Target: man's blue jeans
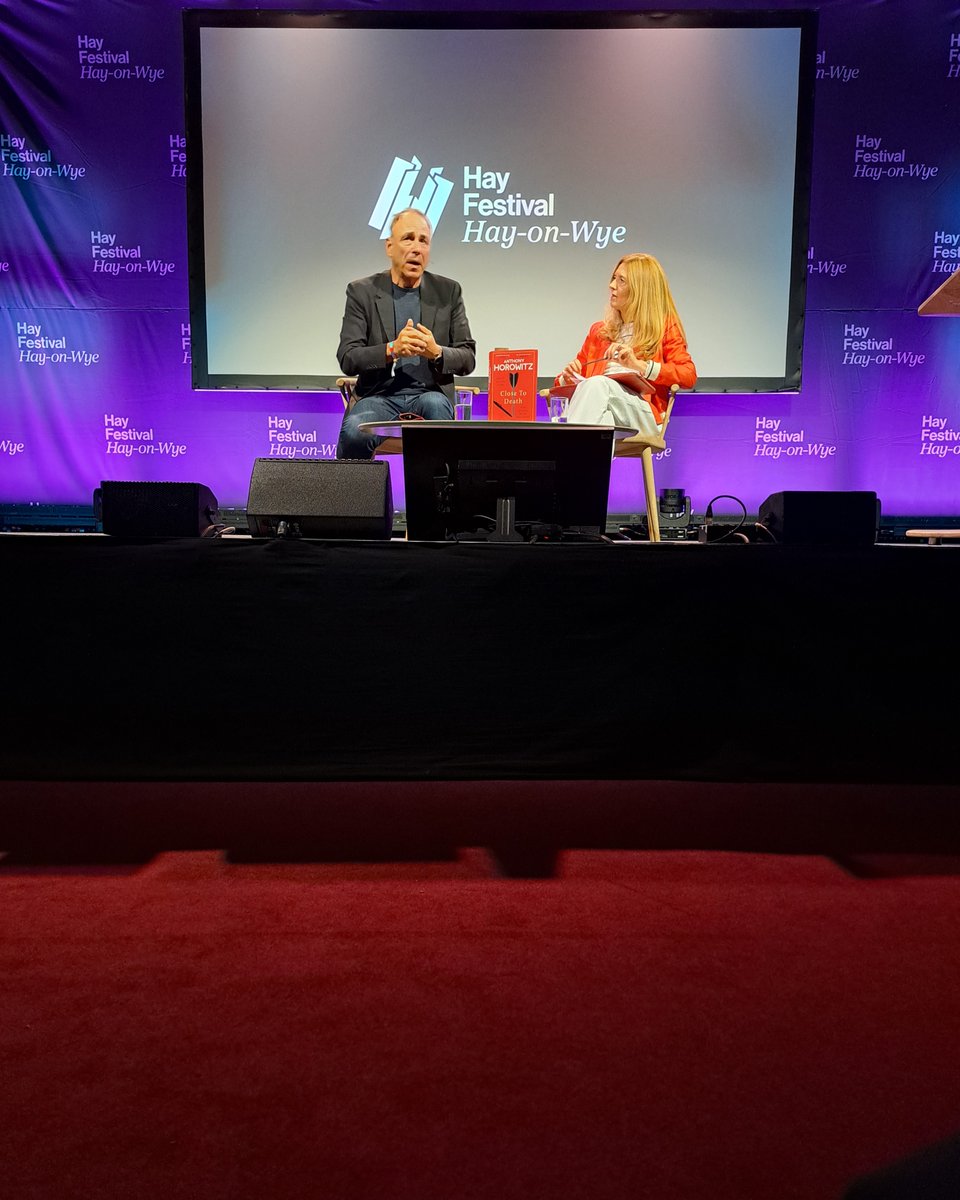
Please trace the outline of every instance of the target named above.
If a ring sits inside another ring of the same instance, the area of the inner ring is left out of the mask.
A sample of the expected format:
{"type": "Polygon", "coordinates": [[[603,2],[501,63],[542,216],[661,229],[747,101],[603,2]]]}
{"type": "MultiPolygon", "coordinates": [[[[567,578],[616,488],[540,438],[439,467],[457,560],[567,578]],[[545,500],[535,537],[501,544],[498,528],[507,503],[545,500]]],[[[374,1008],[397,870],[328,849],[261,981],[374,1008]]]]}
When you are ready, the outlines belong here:
{"type": "Polygon", "coordinates": [[[359,424],[369,422],[382,422],[396,420],[401,413],[410,412],[420,414],[427,420],[453,420],[454,414],[451,402],[442,391],[426,391],[419,394],[399,394],[395,396],[371,395],[358,399],[351,410],[345,414],[340,431],[336,455],[337,459],[369,459],[373,457],[377,446],[384,439],[359,431],[359,424]]]}

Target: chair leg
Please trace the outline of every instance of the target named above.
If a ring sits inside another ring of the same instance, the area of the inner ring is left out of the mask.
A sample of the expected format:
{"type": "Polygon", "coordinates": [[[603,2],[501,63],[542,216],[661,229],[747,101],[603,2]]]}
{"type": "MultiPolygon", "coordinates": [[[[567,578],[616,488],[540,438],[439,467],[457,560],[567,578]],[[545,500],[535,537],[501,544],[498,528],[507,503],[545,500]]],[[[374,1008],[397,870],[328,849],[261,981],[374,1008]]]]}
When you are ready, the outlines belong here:
{"type": "Polygon", "coordinates": [[[661,541],[660,534],[653,466],[653,453],[651,447],[645,447],[641,456],[645,501],[649,539],[652,543],[661,541]]]}

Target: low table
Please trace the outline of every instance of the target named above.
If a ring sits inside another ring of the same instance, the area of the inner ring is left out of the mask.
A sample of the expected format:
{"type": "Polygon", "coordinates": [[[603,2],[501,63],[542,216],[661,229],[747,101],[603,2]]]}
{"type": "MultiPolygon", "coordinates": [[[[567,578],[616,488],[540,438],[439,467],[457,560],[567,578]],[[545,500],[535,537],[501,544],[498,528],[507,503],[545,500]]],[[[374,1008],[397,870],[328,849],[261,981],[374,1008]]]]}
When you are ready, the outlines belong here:
{"type": "MultiPolygon", "coordinates": [[[[532,422],[518,421],[453,421],[396,420],[383,422],[365,422],[358,425],[361,432],[385,438],[376,449],[375,454],[402,454],[402,435],[406,431],[428,425],[433,428],[478,428],[486,430],[551,429],[560,431],[570,428],[610,429],[610,426],[596,425],[582,425],[536,421],[532,422]]],[[[615,443],[638,433],[637,429],[613,426],[615,443]]]]}
{"type": "Polygon", "coordinates": [[[960,540],[960,528],[952,529],[915,529],[905,530],[906,538],[926,539],[928,545],[939,545],[944,540],[960,540]]]}

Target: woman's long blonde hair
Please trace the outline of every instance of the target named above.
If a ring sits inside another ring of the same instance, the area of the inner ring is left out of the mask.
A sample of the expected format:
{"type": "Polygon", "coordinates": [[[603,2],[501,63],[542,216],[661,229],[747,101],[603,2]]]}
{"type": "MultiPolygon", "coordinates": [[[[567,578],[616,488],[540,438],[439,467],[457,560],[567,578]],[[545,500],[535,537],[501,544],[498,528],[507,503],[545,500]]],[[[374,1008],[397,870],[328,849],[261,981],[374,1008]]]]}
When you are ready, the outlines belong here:
{"type": "Polygon", "coordinates": [[[641,358],[651,358],[658,354],[667,323],[675,323],[685,338],[682,324],[665,274],[659,261],[650,254],[637,253],[623,256],[614,267],[611,277],[623,266],[628,280],[629,297],[621,312],[608,307],[603,320],[602,334],[612,341],[618,340],[623,324],[633,323],[633,334],[630,340],[631,349],[641,358]]]}

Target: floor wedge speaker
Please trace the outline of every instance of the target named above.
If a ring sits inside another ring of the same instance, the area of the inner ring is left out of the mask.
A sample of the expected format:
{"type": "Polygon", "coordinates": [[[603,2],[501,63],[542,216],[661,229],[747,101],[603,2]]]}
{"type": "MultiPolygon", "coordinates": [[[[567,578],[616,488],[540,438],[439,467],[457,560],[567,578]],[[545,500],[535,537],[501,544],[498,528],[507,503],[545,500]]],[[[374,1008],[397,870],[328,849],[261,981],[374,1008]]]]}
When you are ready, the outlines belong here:
{"type": "Polygon", "coordinates": [[[389,464],[378,460],[283,460],[259,457],[254,461],[246,510],[248,528],[251,536],[260,538],[284,536],[326,539],[372,539],[389,540],[392,534],[393,508],[389,464]]]}
{"type": "Polygon", "coordinates": [[[209,533],[220,521],[218,502],[212,491],[203,484],[183,482],[102,481],[94,496],[94,506],[104,533],[124,537],[198,537],[209,533]]]}
{"type": "Polygon", "coordinates": [[[828,545],[854,547],[873,545],[876,541],[880,512],[880,506],[875,491],[783,491],[771,495],[760,505],[758,520],[778,543],[796,545],[828,545]]]}

